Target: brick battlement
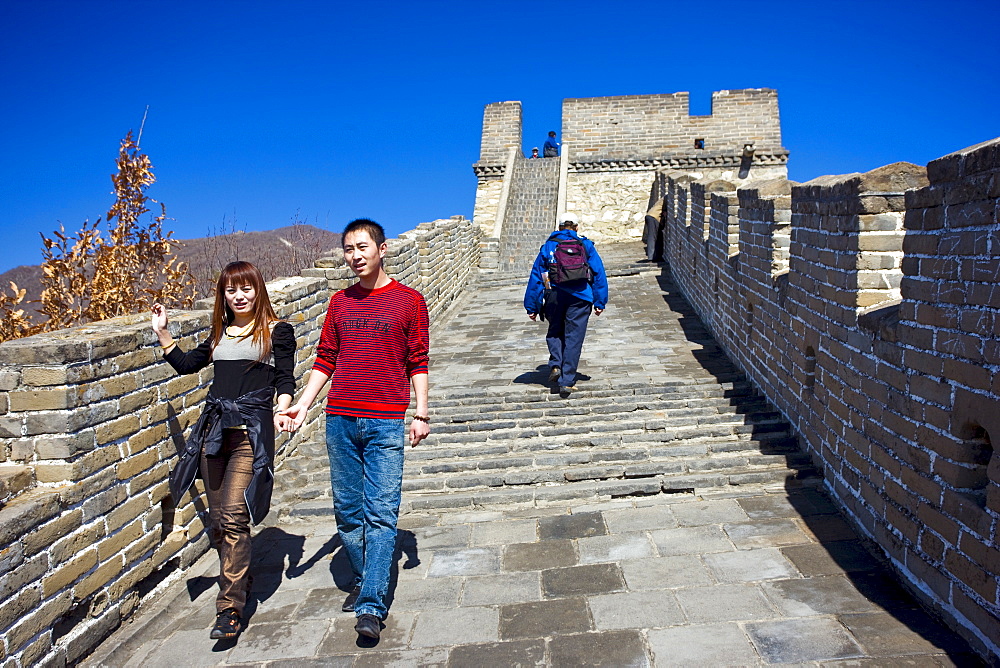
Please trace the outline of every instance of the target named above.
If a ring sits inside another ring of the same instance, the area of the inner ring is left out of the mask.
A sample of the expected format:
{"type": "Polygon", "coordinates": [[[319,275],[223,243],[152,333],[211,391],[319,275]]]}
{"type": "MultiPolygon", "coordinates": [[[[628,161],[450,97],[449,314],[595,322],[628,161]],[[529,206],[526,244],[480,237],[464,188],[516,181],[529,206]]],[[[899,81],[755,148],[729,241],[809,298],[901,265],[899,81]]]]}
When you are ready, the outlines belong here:
{"type": "Polygon", "coordinates": [[[567,99],[563,105],[563,140],[573,146],[574,155],[589,160],[603,160],[654,159],[677,154],[723,154],[741,150],[746,142],[762,149],[780,148],[782,144],[776,91],[769,89],[730,90],[712,93],[712,114],[702,116],[689,115],[689,92],[680,92],[671,94],[567,99]],[[702,149],[695,149],[695,140],[701,140],[702,149]]]}
{"type": "Polygon", "coordinates": [[[861,174],[822,177],[801,185],[781,179],[740,187],[725,181],[694,180],[684,172],[661,172],[650,195],[658,204],[664,252],[676,281],[719,343],[793,425],[817,465],[822,466],[826,484],[859,529],[873,541],[919,597],[956,623],[973,643],[994,656],[1000,649],[1000,609],[997,541],[1000,528],[1000,459],[991,443],[1000,437],[1000,327],[1000,246],[997,242],[997,213],[1000,201],[1000,138],[933,161],[925,168],[901,162],[861,174]]]}

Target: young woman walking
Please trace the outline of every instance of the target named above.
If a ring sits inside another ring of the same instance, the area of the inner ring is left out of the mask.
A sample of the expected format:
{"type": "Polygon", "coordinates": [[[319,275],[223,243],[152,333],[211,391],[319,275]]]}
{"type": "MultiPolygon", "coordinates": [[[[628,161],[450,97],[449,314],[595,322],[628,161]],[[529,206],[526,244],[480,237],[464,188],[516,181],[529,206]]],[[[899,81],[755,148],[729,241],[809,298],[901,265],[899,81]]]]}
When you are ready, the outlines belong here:
{"type": "Polygon", "coordinates": [[[242,617],[250,583],[248,571],[251,559],[250,523],[259,523],[268,513],[273,485],[274,433],[290,430],[292,419],[285,415],[295,389],[293,373],[295,345],[293,327],[277,318],[269,299],[261,273],[251,263],[239,261],[228,264],[218,278],[211,331],[207,339],[191,351],[183,352],[173,341],[167,327],[167,312],[159,303],[152,306],[152,327],[163,349],[164,359],[180,374],[194,373],[212,363],[215,375],[202,414],[194,426],[170,478],[170,492],[176,503],[190,487],[200,469],[208,499],[211,538],[220,556],[219,593],[217,599],[217,618],[210,639],[233,639],[242,631],[242,617]]]}

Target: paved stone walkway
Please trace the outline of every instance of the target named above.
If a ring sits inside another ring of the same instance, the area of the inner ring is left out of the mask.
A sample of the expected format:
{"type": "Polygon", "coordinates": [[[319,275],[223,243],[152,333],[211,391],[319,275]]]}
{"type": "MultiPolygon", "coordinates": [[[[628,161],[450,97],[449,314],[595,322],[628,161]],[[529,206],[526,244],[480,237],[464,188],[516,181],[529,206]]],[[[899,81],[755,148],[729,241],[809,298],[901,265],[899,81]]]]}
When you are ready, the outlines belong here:
{"type": "MultiPolygon", "coordinates": [[[[867,666],[965,666],[982,664],[959,639],[925,613],[866,549],[811,479],[792,476],[776,482],[611,498],[597,485],[583,490],[589,498],[513,497],[507,503],[460,508],[429,508],[418,491],[408,493],[400,523],[398,559],[393,574],[390,611],[380,643],[361,642],[353,630],[354,616],[339,611],[349,573],[326,500],[304,501],[274,514],[255,534],[254,581],[247,628],[236,644],[208,640],[214,614],[216,556],[208,553],[181,580],[167,587],[84,662],[93,666],[534,666],[757,666],[780,665],[867,666]]],[[[587,376],[574,400],[597,404],[617,386],[703,380],[707,375],[725,381],[733,370],[659,271],[611,280],[612,304],[602,318],[593,318],[580,371],[587,376]]],[[[519,303],[521,286],[497,287],[480,299],[463,301],[435,333],[432,400],[470,388],[492,389],[505,385],[550,399],[543,381],[545,358],[542,327],[525,319],[519,303]]],[[[454,448],[456,439],[440,437],[426,448],[454,448]]],[[[447,499],[447,488],[433,498],[447,499]]]]}

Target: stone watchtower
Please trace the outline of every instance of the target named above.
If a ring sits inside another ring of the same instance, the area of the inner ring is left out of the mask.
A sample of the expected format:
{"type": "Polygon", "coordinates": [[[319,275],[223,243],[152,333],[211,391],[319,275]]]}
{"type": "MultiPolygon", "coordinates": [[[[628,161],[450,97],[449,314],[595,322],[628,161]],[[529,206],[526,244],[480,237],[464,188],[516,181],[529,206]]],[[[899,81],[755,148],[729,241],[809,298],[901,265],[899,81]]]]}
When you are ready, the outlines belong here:
{"type": "Polygon", "coordinates": [[[641,237],[645,212],[658,197],[654,187],[660,170],[686,170],[693,178],[727,181],[737,187],[747,181],[787,177],[788,151],[782,147],[777,92],[766,88],[714,92],[711,115],[689,115],[689,93],[565,99],[562,114],[562,154],[559,159],[526,160],[522,153],[522,111],[520,101],[498,102],[485,106],[480,158],[473,166],[478,182],[474,217],[487,238],[481,268],[521,272],[564,210],[578,214],[584,234],[599,242],[635,240],[641,237]]]}

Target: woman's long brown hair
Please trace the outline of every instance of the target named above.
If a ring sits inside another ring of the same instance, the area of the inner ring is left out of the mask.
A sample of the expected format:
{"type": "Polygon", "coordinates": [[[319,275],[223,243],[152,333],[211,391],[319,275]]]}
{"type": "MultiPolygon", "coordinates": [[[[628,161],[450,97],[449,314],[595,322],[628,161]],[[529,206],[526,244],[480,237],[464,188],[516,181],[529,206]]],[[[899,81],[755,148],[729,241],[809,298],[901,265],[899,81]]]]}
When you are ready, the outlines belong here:
{"type": "Polygon", "coordinates": [[[261,354],[257,361],[261,363],[266,362],[271,354],[272,346],[270,324],[279,320],[271,304],[261,272],[253,264],[243,261],[237,261],[229,264],[222,270],[217,282],[212,321],[211,337],[213,349],[218,344],[226,328],[234,319],[234,314],[226,302],[225,295],[226,288],[232,285],[239,287],[249,285],[254,288],[255,298],[253,308],[254,324],[250,334],[253,344],[259,346],[261,354]]]}

